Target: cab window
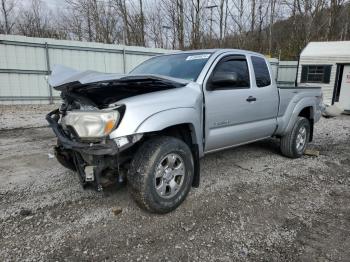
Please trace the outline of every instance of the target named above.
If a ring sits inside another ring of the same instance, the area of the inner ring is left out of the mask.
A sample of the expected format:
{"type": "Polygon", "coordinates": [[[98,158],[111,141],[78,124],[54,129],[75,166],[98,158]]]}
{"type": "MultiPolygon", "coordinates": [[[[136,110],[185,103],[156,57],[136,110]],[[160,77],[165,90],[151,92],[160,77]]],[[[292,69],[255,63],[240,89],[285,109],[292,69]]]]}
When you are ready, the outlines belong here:
{"type": "Polygon", "coordinates": [[[254,71],[255,75],[256,83],[257,87],[263,87],[271,85],[271,80],[269,71],[265,59],[260,57],[252,56],[251,58],[254,71]]]}

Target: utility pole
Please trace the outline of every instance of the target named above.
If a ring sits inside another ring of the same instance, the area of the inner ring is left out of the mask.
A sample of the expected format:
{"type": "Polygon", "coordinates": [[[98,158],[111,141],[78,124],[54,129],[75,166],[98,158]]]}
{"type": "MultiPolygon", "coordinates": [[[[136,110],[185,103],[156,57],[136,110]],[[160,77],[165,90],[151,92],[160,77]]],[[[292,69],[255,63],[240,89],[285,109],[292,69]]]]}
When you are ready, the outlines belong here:
{"type": "Polygon", "coordinates": [[[209,5],[205,7],[208,9],[210,9],[210,42],[212,39],[212,30],[213,14],[213,9],[218,7],[218,5],[209,5]]]}
{"type": "Polygon", "coordinates": [[[164,25],[163,24],[162,28],[165,29],[166,33],[165,35],[166,39],[166,44],[165,48],[168,49],[168,31],[172,28],[170,26],[164,25]]]}

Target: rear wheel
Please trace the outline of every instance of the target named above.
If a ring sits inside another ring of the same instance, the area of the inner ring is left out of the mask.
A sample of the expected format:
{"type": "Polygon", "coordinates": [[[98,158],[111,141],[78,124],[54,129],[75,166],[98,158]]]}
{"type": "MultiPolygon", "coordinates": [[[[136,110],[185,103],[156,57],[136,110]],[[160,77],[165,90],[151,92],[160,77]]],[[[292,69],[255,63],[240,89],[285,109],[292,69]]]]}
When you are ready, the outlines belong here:
{"type": "Polygon", "coordinates": [[[185,199],[191,187],[193,178],[194,170],[193,159],[192,154],[188,146],[182,141],[176,138],[170,137],[159,137],[147,141],[143,144],[135,155],[132,162],[127,176],[129,188],[131,194],[140,207],[152,212],[159,213],[166,213],[171,211],[178,207],[185,199]]]}
{"type": "Polygon", "coordinates": [[[310,135],[310,124],[309,120],[304,117],[298,117],[291,131],[281,138],[281,146],[280,144],[281,151],[283,155],[292,158],[296,158],[300,157],[304,154],[310,135]]]}

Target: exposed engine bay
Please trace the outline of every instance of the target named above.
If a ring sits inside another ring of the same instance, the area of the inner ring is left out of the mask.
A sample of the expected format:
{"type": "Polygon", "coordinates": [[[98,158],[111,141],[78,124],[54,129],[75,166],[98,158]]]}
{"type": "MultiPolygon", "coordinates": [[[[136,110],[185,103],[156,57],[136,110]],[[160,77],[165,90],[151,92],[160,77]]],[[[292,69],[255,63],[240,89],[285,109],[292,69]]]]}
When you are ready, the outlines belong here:
{"type": "Polygon", "coordinates": [[[46,118],[58,138],[58,142],[55,148],[56,157],[62,165],[78,173],[81,182],[84,186],[93,183],[99,191],[107,184],[123,183],[125,179],[124,164],[126,164],[135,150],[132,146],[142,139],[143,135],[139,134],[132,136],[110,139],[109,134],[117,128],[126,110],[126,106],[120,101],[126,98],[185,86],[187,82],[183,80],[154,75],[130,75],[126,76],[113,74],[104,74],[92,71],[80,72],[60,66],[55,68],[49,80],[50,85],[56,90],[61,92],[62,104],[60,108],[49,113],[46,118]]]}
{"type": "Polygon", "coordinates": [[[157,75],[133,75],[107,74],[91,71],[80,72],[63,66],[56,66],[50,76],[49,83],[54,89],[61,92],[61,96],[64,101],[67,108],[62,108],[67,110],[76,109],[80,109],[81,106],[91,106],[99,109],[103,109],[109,107],[118,101],[129,97],[175,88],[182,87],[189,83],[187,80],[180,79],[157,75]]]}

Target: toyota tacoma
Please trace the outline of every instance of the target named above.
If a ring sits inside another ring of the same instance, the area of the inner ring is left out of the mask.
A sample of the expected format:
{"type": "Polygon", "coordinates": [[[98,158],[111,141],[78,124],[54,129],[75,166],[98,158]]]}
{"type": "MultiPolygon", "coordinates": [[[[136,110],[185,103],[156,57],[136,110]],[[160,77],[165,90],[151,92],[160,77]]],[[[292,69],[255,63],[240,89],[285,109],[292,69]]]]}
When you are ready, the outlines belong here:
{"type": "Polygon", "coordinates": [[[269,63],[263,55],[248,51],[229,49],[216,49],[179,52],[154,57],[142,63],[127,75],[113,74],[106,74],[90,71],[81,72],[61,66],[56,66],[49,79],[49,85],[61,92],[62,104],[59,108],[49,113],[46,118],[58,139],[55,149],[56,158],[61,164],[77,173],[83,186],[92,185],[99,191],[111,184],[127,183],[131,195],[142,208],[155,213],[166,213],[172,211],[182,203],[192,187],[198,187],[200,182],[200,158],[210,153],[272,137],[280,138],[281,155],[291,158],[297,158],[303,155],[308,142],[312,140],[315,123],[320,119],[323,106],[321,89],[317,87],[277,87],[269,63]]]}

